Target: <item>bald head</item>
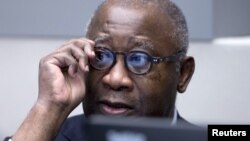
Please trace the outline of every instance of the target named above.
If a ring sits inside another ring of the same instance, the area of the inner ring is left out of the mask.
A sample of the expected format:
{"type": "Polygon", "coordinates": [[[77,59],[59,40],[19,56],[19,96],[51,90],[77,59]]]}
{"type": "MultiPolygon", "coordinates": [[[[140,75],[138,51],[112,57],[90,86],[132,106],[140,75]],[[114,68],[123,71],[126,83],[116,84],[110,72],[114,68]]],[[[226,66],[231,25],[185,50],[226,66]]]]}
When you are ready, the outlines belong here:
{"type": "MultiPolygon", "coordinates": [[[[165,32],[169,32],[169,35],[166,40],[171,40],[178,48],[178,50],[183,51],[185,54],[187,51],[189,42],[188,31],[187,25],[185,17],[182,12],[178,7],[176,4],[169,0],[105,0],[98,8],[95,13],[93,17],[92,17],[87,29],[87,37],[89,37],[89,31],[95,26],[97,25],[95,24],[100,22],[100,19],[96,18],[102,13],[103,9],[107,9],[113,6],[118,6],[122,8],[140,9],[143,10],[148,11],[149,15],[152,9],[158,9],[160,15],[160,13],[166,14],[164,18],[169,19],[173,28],[172,28],[171,32],[167,31],[165,32]]],[[[157,17],[159,15],[153,15],[157,17]]]]}

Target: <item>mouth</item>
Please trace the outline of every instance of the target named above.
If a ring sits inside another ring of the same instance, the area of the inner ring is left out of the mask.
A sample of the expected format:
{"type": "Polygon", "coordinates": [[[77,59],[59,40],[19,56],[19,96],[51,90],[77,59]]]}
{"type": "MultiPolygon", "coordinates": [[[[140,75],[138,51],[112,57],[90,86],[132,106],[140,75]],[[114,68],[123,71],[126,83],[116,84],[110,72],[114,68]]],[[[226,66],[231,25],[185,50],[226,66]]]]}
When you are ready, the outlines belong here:
{"type": "Polygon", "coordinates": [[[133,107],[127,104],[119,102],[114,102],[104,101],[100,101],[99,104],[101,112],[105,115],[128,115],[133,109],[133,107]]]}

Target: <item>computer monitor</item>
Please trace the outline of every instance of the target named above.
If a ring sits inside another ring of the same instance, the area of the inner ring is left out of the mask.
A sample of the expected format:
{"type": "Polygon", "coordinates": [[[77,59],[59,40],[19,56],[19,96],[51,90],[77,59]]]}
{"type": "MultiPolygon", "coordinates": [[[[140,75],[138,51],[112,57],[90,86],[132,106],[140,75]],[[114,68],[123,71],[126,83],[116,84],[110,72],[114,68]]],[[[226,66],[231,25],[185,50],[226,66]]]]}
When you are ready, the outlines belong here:
{"type": "Polygon", "coordinates": [[[88,141],[207,141],[207,128],[203,127],[194,126],[180,121],[177,125],[171,125],[171,122],[169,120],[161,118],[150,118],[128,117],[117,117],[97,116],[93,116],[87,119],[86,129],[88,141]]]}

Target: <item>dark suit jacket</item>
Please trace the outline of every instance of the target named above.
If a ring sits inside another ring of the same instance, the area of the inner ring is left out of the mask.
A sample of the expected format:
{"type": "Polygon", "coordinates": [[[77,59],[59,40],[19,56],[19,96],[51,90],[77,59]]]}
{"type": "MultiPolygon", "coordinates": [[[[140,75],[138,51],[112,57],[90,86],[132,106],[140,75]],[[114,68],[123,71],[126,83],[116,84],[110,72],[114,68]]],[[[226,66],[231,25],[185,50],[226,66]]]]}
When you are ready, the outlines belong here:
{"type": "MultiPolygon", "coordinates": [[[[56,141],[84,141],[88,140],[86,138],[85,131],[87,131],[83,128],[85,128],[86,119],[83,114],[81,114],[69,118],[65,121],[55,140],[56,141]]],[[[179,122],[184,123],[192,126],[196,126],[190,123],[185,120],[178,114],[177,117],[177,127],[179,122]]],[[[8,141],[9,138],[8,137],[4,139],[4,141],[8,141]]]]}
{"type": "MultiPolygon", "coordinates": [[[[84,129],[86,121],[86,119],[83,114],[82,114],[70,118],[66,121],[58,135],[55,141],[86,141],[86,137],[85,132],[86,130],[84,129]]],[[[177,117],[177,125],[178,127],[178,123],[185,123],[186,125],[195,126],[184,119],[178,114],[177,117]]]]}

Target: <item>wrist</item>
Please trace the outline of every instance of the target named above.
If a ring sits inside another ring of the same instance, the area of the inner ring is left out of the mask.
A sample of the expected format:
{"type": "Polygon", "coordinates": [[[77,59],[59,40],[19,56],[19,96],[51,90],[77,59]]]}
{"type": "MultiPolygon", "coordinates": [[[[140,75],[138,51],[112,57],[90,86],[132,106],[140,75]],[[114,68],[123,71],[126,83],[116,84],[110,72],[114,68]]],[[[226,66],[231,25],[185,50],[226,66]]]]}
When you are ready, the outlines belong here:
{"type": "Polygon", "coordinates": [[[65,114],[69,114],[71,112],[71,108],[72,109],[70,104],[65,102],[60,102],[60,100],[56,100],[53,98],[45,98],[39,97],[36,102],[35,104],[35,108],[36,107],[46,110],[45,111],[53,112],[57,114],[62,114],[62,112],[65,114]]]}
{"type": "Polygon", "coordinates": [[[40,141],[46,141],[53,140],[56,136],[61,127],[61,126],[68,115],[67,112],[63,111],[59,111],[62,110],[54,107],[47,107],[47,105],[44,105],[38,102],[36,102],[22,124],[12,138],[13,141],[18,141],[22,140],[29,141],[35,141],[33,140],[40,141]]]}
{"type": "Polygon", "coordinates": [[[53,103],[48,103],[44,104],[46,103],[39,101],[37,101],[34,105],[32,109],[34,111],[37,113],[41,114],[41,116],[48,117],[51,119],[60,120],[58,119],[63,119],[63,120],[67,118],[70,113],[70,109],[69,111],[66,107],[53,103]]]}

